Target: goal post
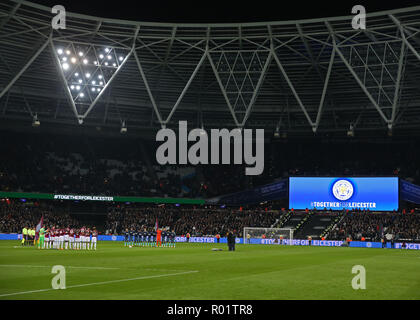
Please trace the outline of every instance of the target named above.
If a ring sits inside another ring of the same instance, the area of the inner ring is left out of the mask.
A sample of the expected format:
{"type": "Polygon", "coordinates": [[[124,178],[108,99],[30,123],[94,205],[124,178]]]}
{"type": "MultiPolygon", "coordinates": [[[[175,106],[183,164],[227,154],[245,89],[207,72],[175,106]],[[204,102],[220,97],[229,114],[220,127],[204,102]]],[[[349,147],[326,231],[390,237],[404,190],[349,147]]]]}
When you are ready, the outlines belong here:
{"type": "Polygon", "coordinates": [[[279,244],[293,244],[293,235],[294,229],[290,228],[276,228],[254,227],[244,227],[243,232],[243,243],[248,244],[250,243],[249,239],[255,238],[262,239],[275,239],[274,243],[279,244]]]}

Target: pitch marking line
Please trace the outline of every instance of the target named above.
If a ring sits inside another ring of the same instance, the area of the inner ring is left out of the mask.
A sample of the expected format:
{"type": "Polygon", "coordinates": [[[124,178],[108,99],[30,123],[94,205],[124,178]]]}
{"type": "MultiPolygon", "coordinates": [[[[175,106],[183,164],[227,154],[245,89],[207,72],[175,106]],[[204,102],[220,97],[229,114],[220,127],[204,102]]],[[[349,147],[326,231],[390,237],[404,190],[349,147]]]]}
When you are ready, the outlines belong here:
{"type": "MultiPolygon", "coordinates": [[[[65,268],[86,269],[111,270],[119,269],[121,268],[103,267],[91,267],[73,266],[65,266],[65,268]]],[[[6,265],[0,264],[0,267],[30,267],[37,268],[35,267],[46,268],[51,268],[54,266],[36,265],[6,265]]]]}
{"type": "MultiPolygon", "coordinates": [[[[127,279],[113,280],[109,281],[99,282],[84,284],[68,286],[67,285],[66,289],[70,288],[83,287],[89,286],[106,284],[122,282],[126,282],[130,281],[147,279],[163,277],[175,276],[178,275],[196,273],[200,271],[189,271],[187,272],[176,273],[170,274],[166,274],[151,276],[146,276],[134,278],[127,279]]],[[[33,290],[31,291],[20,292],[5,294],[1,294],[0,297],[3,297],[17,295],[32,293],[45,292],[45,291],[58,290],[50,288],[48,289],[33,290]]]]}

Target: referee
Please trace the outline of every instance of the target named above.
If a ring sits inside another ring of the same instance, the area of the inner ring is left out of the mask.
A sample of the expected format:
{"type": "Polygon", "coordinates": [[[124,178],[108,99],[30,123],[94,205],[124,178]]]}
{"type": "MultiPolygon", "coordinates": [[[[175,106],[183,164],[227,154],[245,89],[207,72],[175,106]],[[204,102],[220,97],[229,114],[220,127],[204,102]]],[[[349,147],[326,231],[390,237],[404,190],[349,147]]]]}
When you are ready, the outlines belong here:
{"type": "Polygon", "coordinates": [[[229,251],[235,251],[235,236],[232,231],[229,231],[227,235],[227,239],[229,251]]]}

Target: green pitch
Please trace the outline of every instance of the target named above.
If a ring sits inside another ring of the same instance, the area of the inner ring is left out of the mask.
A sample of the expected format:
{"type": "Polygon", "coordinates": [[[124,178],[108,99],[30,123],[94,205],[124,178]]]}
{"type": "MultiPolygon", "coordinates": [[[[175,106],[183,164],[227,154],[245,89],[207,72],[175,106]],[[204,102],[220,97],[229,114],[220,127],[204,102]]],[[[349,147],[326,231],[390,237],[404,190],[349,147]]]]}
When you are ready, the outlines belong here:
{"type": "Polygon", "coordinates": [[[380,249],[330,247],[281,247],[277,245],[237,245],[236,252],[229,252],[226,245],[206,244],[178,244],[177,248],[128,248],[117,242],[99,242],[97,251],[38,250],[34,248],[21,248],[18,241],[0,241],[0,299],[189,299],[401,299],[420,299],[420,251],[380,249]],[[53,265],[63,265],[66,271],[66,290],[52,290],[51,283],[54,276],[51,271],[53,265]],[[354,275],[351,268],[355,265],[363,265],[366,270],[366,290],[352,290],[351,282],[354,275]],[[211,251],[216,247],[223,248],[223,251],[211,251]]]}

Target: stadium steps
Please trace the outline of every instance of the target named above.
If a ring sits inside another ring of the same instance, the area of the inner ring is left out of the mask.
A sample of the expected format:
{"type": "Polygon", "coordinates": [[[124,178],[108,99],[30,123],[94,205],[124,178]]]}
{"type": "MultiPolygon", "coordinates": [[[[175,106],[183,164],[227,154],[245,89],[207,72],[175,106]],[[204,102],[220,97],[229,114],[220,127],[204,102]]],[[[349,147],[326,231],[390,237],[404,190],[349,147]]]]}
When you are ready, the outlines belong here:
{"type": "Polygon", "coordinates": [[[287,222],[290,218],[292,214],[290,211],[284,214],[279,218],[277,224],[273,227],[280,228],[284,227],[285,223],[287,223],[287,222]]]}
{"type": "Polygon", "coordinates": [[[318,214],[314,213],[307,219],[306,223],[302,221],[302,225],[295,237],[297,238],[299,236],[304,239],[310,236],[313,238],[320,238],[326,229],[329,226],[336,221],[337,216],[335,215],[318,214]]]}
{"type": "Polygon", "coordinates": [[[338,216],[334,218],[329,226],[327,226],[323,233],[319,236],[322,238],[323,237],[327,238],[330,231],[344,219],[345,215],[345,213],[343,212],[338,215],[338,216]]]}
{"type": "Polygon", "coordinates": [[[281,228],[289,228],[296,229],[296,228],[308,214],[305,212],[296,212],[292,214],[291,213],[288,219],[282,224],[281,228]]]}
{"type": "Polygon", "coordinates": [[[296,238],[302,237],[302,232],[304,228],[311,219],[314,213],[315,212],[309,211],[307,214],[305,211],[305,215],[304,217],[298,224],[295,229],[294,236],[296,238]]]}

